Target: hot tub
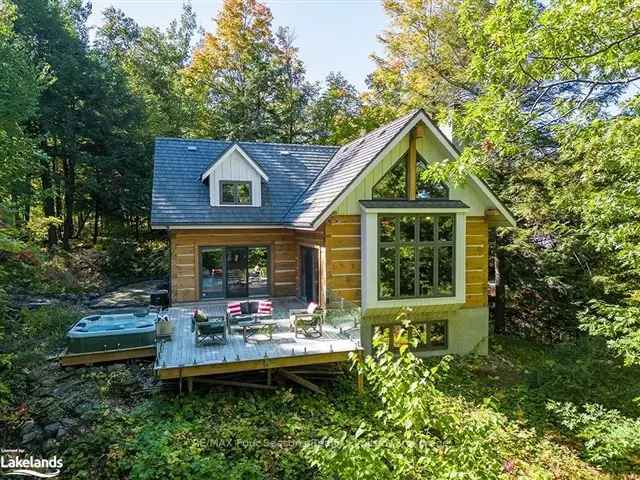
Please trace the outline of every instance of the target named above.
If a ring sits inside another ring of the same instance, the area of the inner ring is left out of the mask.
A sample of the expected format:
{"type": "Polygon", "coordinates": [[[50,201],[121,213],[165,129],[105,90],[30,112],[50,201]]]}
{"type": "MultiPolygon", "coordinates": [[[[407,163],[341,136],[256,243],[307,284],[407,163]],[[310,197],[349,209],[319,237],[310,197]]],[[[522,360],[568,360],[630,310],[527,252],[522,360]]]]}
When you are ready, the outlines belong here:
{"type": "Polygon", "coordinates": [[[157,314],[145,311],[141,312],[112,313],[87,316],[78,321],[67,333],[67,352],[71,354],[116,350],[150,346],[155,346],[155,325],[157,314]]]}

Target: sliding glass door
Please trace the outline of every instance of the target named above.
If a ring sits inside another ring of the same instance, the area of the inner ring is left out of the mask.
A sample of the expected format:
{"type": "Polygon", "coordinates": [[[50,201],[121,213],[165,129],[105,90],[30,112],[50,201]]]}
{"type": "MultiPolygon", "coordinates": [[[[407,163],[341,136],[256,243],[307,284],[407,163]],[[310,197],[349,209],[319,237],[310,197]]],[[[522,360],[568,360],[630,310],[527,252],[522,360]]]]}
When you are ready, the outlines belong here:
{"type": "Polygon", "coordinates": [[[238,298],[258,296],[268,296],[270,292],[270,251],[268,247],[257,247],[206,247],[201,250],[201,298],[205,299],[222,298],[238,298]]]}
{"type": "Polygon", "coordinates": [[[227,253],[226,258],[227,265],[226,272],[226,296],[229,298],[248,297],[248,276],[247,272],[248,260],[248,252],[246,247],[228,247],[226,250],[227,253]]]}
{"type": "Polygon", "coordinates": [[[203,248],[201,251],[201,297],[207,299],[224,298],[225,294],[224,255],[224,248],[203,248]]]}
{"type": "Polygon", "coordinates": [[[248,247],[248,275],[249,279],[248,286],[248,292],[249,296],[265,296],[269,295],[269,251],[268,247],[248,247]]]}

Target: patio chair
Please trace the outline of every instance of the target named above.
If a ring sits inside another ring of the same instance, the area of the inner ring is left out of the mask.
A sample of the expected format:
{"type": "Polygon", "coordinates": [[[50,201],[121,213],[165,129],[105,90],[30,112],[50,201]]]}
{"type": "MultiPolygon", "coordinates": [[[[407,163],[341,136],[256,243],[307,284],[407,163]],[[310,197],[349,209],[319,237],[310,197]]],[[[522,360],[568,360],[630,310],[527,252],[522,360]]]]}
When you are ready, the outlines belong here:
{"type": "Polygon", "coordinates": [[[227,344],[227,327],[225,317],[216,317],[209,319],[205,313],[199,310],[194,310],[192,317],[192,329],[195,333],[195,339],[196,345],[204,345],[206,342],[227,344]]]}
{"type": "Polygon", "coordinates": [[[289,311],[289,316],[291,323],[291,327],[294,331],[296,339],[299,333],[306,337],[318,337],[322,336],[322,330],[325,317],[325,311],[312,301],[306,309],[293,309],[289,311]]]}

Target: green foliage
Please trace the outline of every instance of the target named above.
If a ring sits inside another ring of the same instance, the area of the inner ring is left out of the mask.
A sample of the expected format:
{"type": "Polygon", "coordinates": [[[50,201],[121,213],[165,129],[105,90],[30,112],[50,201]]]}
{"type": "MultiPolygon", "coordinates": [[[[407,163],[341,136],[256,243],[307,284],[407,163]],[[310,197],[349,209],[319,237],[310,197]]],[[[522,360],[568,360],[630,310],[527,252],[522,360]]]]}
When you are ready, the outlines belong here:
{"type": "Polygon", "coordinates": [[[24,401],[28,391],[27,386],[29,382],[28,375],[31,370],[39,367],[46,362],[47,356],[54,352],[62,349],[64,336],[68,328],[79,319],[81,314],[78,310],[63,306],[41,307],[34,310],[23,309],[16,313],[11,312],[0,319],[0,364],[4,367],[0,369],[0,416],[6,415],[10,416],[6,409],[10,410],[10,405],[16,405],[24,401]]]}
{"type": "MultiPolygon", "coordinates": [[[[378,337],[374,339],[376,353],[374,357],[368,356],[360,367],[368,380],[368,385],[379,402],[372,415],[358,425],[357,429],[346,431],[342,428],[330,427],[323,430],[324,437],[321,442],[307,449],[311,462],[328,478],[356,478],[360,479],[381,478],[500,478],[505,474],[537,478],[544,478],[552,467],[551,457],[558,457],[562,454],[548,442],[538,440],[534,432],[508,421],[506,417],[485,406],[474,405],[461,397],[444,393],[438,385],[447,370],[451,360],[445,357],[429,367],[411,353],[405,344],[397,356],[387,350],[388,343],[378,337]]],[[[572,477],[578,475],[576,466],[568,458],[562,467],[564,476],[572,477]]],[[[404,329],[413,328],[406,321],[404,329]]]]}
{"type": "Polygon", "coordinates": [[[579,323],[590,333],[607,335],[611,346],[630,361],[637,357],[638,338],[632,320],[637,304],[639,226],[638,123],[638,97],[631,85],[636,81],[640,38],[634,26],[639,13],[633,1],[555,1],[541,3],[528,0],[488,2],[484,0],[439,1],[387,0],[385,5],[391,24],[382,37],[386,54],[376,58],[378,68],[371,77],[371,92],[376,98],[378,110],[421,107],[453,123],[455,138],[465,147],[460,160],[440,163],[435,158],[427,174],[431,179],[455,182],[469,172],[484,177],[516,214],[519,228],[499,232],[496,251],[500,258],[501,278],[508,286],[508,332],[554,342],[577,334],[579,323]]]}
{"type": "Polygon", "coordinates": [[[167,277],[169,272],[169,248],[166,241],[153,240],[140,242],[119,238],[111,238],[99,246],[105,253],[103,270],[112,278],[122,280],[161,278],[167,277]]]}
{"type": "Polygon", "coordinates": [[[640,419],[633,419],[622,416],[618,410],[606,410],[601,405],[593,404],[584,405],[581,412],[573,403],[549,402],[548,409],[558,416],[563,426],[585,442],[584,455],[587,460],[593,463],[610,469],[627,471],[631,469],[637,464],[640,457],[640,419]]]}

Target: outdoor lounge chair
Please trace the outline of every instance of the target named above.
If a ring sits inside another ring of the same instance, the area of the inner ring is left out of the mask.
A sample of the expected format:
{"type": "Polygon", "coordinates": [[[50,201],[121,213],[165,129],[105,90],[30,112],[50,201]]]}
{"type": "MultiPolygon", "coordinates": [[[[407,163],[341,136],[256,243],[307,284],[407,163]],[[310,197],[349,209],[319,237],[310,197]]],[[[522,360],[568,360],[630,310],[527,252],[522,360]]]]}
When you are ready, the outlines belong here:
{"type": "Polygon", "coordinates": [[[296,338],[300,332],[304,337],[318,337],[322,336],[322,330],[325,317],[325,311],[316,304],[311,302],[306,309],[293,309],[289,311],[289,316],[291,323],[291,327],[295,333],[296,338]]]}
{"type": "Polygon", "coordinates": [[[195,339],[196,345],[202,345],[208,342],[226,344],[227,340],[227,327],[225,317],[218,317],[208,318],[204,312],[195,309],[192,316],[192,329],[195,333],[195,339]]]}

